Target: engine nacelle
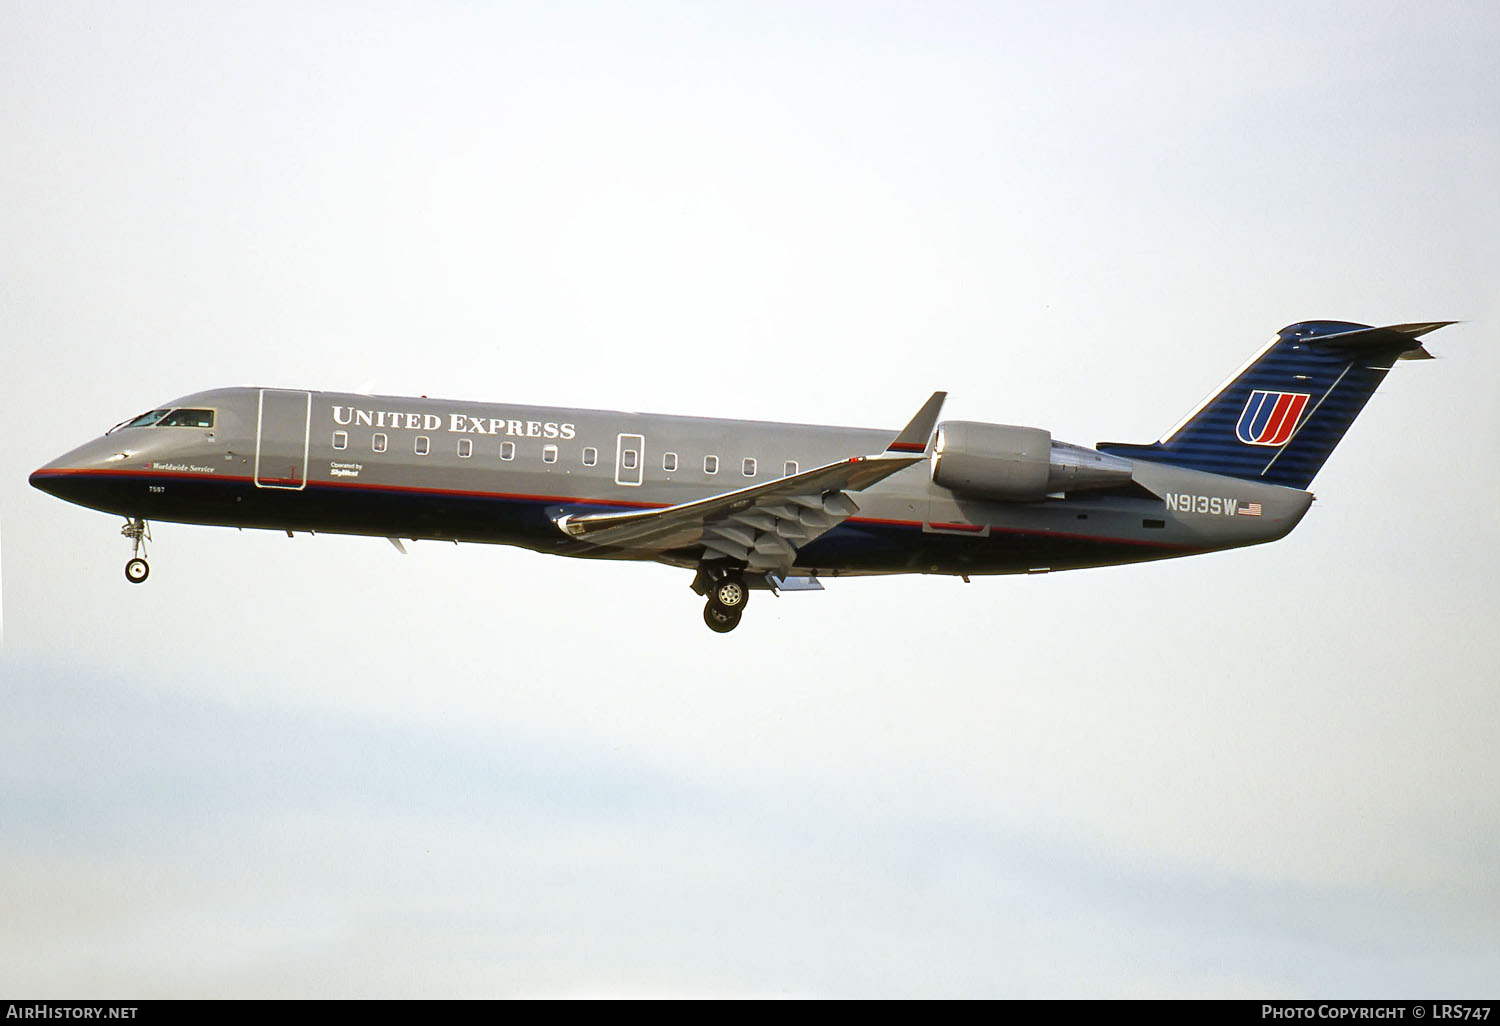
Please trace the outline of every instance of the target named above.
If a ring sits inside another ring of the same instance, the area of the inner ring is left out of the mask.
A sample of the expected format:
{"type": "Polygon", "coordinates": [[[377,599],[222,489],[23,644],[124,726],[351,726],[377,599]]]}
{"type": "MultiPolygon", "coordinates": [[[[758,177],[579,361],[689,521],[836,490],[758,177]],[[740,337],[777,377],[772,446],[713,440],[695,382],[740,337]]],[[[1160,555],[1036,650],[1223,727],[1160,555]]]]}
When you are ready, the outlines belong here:
{"type": "Polygon", "coordinates": [[[1051,493],[1121,487],[1132,482],[1131,461],[1075,445],[1052,441],[1050,432],[1035,428],[983,423],[949,421],[938,426],[932,463],[932,481],[959,494],[1013,502],[1040,501],[1051,493]]]}
{"type": "Polygon", "coordinates": [[[932,462],[932,477],[934,482],[955,492],[1011,501],[1037,501],[1046,495],[1050,466],[1051,432],[1034,428],[971,422],[950,421],[939,424],[932,462]]]}

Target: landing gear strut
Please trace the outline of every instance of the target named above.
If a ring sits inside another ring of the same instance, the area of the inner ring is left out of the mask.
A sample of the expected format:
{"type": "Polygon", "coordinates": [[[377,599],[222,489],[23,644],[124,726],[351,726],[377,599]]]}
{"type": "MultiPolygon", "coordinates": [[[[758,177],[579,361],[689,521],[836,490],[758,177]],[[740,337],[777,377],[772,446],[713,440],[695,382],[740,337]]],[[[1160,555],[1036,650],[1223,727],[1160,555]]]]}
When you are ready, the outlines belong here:
{"type": "Polygon", "coordinates": [[[150,539],[149,525],[141,518],[137,517],[126,522],[121,529],[121,534],[132,541],[132,557],[125,566],[125,579],[134,584],[143,583],[149,575],[149,566],[146,559],[146,544],[150,539]]]}
{"type": "Polygon", "coordinates": [[[742,577],[735,572],[711,580],[704,592],[707,600],[704,612],[705,624],[718,633],[727,633],[737,627],[749,598],[749,589],[742,577]]]}

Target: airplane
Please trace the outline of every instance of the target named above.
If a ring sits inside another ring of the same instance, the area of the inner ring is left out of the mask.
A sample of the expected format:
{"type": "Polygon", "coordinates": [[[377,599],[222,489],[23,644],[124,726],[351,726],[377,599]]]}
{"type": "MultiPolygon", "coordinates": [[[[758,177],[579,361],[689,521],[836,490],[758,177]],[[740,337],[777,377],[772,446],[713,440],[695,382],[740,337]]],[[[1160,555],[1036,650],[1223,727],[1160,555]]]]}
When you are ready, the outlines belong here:
{"type": "Polygon", "coordinates": [[[1042,428],[939,419],[946,392],[934,393],[900,432],[260,387],[224,388],[183,396],[124,422],[31,473],[30,484],[61,499],[127,518],[121,532],[132,544],[126,580],[145,582],[150,521],[385,537],[404,554],[403,539],[506,544],[573,557],[655,561],[692,571],[708,627],[722,634],[738,626],[752,591],[822,590],[821,578],[914,573],[960,576],[1049,572],[1179,557],[1275,541],[1294,529],[1315,498],[1306,488],[1397,359],[1431,359],[1419,338],[1451,321],[1384,326],[1317,320],[1289,325],[1158,441],[1149,444],[1101,443],[1091,448],[1055,440],[1042,428]]]}

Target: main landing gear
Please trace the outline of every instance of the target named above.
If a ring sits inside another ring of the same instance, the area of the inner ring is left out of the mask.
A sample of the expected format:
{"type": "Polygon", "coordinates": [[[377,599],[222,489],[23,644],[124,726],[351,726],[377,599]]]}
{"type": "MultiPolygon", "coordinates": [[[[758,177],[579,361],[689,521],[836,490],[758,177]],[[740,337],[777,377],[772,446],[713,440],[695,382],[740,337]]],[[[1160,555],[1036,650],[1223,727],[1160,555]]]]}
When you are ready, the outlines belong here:
{"type": "Polygon", "coordinates": [[[704,611],[704,621],[710,629],[718,633],[727,633],[737,627],[749,597],[749,589],[742,577],[737,574],[729,574],[713,580],[704,592],[707,600],[704,611]]]}
{"type": "Polygon", "coordinates": [[[126,563],[125,570],[126,579],[133,584],[143,583],[149,575],[149,567],[146,557],[146,544],[150,539],[149,525],[141,518],[137,517],[126,522],[121,529],[121,534],[132,541],[132,558],[126,563]]]}

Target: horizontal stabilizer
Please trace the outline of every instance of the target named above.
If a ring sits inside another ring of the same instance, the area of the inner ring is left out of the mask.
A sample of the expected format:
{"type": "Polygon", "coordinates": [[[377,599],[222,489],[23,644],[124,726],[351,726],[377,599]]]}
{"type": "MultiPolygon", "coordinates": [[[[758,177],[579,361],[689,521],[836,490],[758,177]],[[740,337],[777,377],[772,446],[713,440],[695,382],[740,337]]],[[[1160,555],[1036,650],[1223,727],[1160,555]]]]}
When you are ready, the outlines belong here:
{"type": "Polygon", "coordinates": [[[1458,322],[1452,321],[1440,321],[1362,328],[1326,335],[1313,336],[1312,340],[1316,345],[1355,351],[1368,351],[1375,350],[1394,353],[1398,359],[1433,359],[1432,355],[1417,340],[1428,333],[1458,322]]]}
{"type": "Polygon", "coordinates": [[[1438,329],[1459,322],[1453,321],[1440,321],[1360,328],[1328,335],[1316,336],[1319,344],[1334,345],[1361,344],[1399,344],[1403,342],[1413,342],[1420,337],[1438,329]]]}

